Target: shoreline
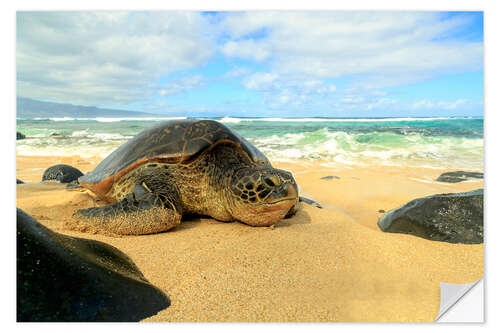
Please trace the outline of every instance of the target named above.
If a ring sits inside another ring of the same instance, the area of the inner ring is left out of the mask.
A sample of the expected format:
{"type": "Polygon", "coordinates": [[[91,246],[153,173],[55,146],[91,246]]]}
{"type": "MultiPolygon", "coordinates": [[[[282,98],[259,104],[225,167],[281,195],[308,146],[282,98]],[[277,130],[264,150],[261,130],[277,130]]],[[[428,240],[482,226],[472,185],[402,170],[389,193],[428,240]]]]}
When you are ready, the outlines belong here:
{"type": "Polygon", "coordinates": [[[76,210],[96,205],[95,199],[85,191],[67,191],[63,184],[54,183],[40,184],[41,176],[46,167],[60,163],[69,164],[85,172],[92,170],[100,160],[70,156],[50,157],[17,155],[16,176],[28,184],[17,185],[17,206],[54,231],[72,236],[99,240],[116,247],[131,257],[148,280],[170,296],[173,305],[144,321],[400,321],[407,322],[434,321],[439,309],[439,282],[470,283],[483,277],[483,244],[469,245],[431,241],[408,235],[384,233],[376,226],[381,209],[387,211],[416,198],[433,194],[470,191],[484,186],[483,180],[451,184],[433,181],[442,173],[457,170],[407,167],[357,166],[351,168],[330,168],[315,162],[312,166],[299,163],[279,162],[273,166],[293,171],[302,195],[320,202],[324,210],[302,203],[300,211],[293,217],[282,221],[273,228],[255,228],[236,222],[226,224],[203,216],[184,221],[173,230],[153,235],[116,237],[65,230],[61,224],[76,210]]]}
{"type": "MultiPolygon", "coordinates": [[[[375,168],[380,170],[389,168],[399,170],[417,170],[434,175],[438,175],[445,172],[455,171],[459,170],[471,172],[484,172],[482,168],[456,168],[433,166],[405,166],[392,164],[388,164],[346,163],[336,162],[325,160],[315,160],[297,159],[295,160],[271,160],[273,166],[285,169],[289,168],[297,173],[314,170],[319,171],[345,171],[361,169],[371,169],[375,168]]],[[[26,155],[16,154],[16,172],[18,175],[26,169],[44,169],[55,164],[68,164],[81,169],[82,172],[88,172],[97,166],[105,157],[95,155],[87,157],[76,154],[72,155],[58,155],[54,156],[38,155],[26,155]],[[35,162],[38,163],[38,168],[31,164],[35,162]]],[[[32,181],[36,181],[37,173],[27,174],[32,181]]]]}

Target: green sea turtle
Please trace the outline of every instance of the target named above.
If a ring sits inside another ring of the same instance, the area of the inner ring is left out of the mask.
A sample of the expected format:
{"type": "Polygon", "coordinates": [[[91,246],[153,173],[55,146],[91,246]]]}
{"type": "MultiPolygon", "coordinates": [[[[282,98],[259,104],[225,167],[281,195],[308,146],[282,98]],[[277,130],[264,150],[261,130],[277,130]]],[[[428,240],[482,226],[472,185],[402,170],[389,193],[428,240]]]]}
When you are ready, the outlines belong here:
{"type": "Polygon", "coordinates": [[[79,183],[110,204],[77,211],[74,216],[88,228],[108,231],[118,234],[145,234],[165,231],[179,224],[183,214],[191,213],[210,216],[221,221],[239,221],[252,226],[272,226],[288,215],[293,214],[298,200],[298,189],[292,174],[287,171],[273,168],[267,158],[254,146],[238,134],[222,124],[212,120],[189,120],[162,121],[150,129],[145,130],[114,151],[93,170],[78,179],[79,183]]]}

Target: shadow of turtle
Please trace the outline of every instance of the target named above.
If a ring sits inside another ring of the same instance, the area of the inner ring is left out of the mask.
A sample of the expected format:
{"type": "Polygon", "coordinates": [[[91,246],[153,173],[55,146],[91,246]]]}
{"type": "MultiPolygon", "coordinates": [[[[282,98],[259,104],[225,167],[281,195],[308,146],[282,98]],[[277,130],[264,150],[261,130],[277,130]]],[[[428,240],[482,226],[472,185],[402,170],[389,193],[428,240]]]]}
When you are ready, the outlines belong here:
{"type": "MultiPolygon", "coordinates": [[[[214,223],[226,224],[227,223],[240,223],[250,228],[260,228],[258,227],[253,227],[240,222],[236,221],[225,222],[216,220],[209,216],[199,215],[193,214],[189,214],[182,217],[181,223],[174,228],[165,232],[171,233],[176,232],[181,232],[189,229],[198,227],[199,225],[208,221],[214,223]]],[[[311,219],[309,215],[305,210],[299,209],[296,214],[288,218],[285,218],[273,226],[277,228],[288,227],[294,225],[311,224],[311,219]]]]}
{"type": "Polygon", "coordinates": [[[194,228],[200,225],[202,220],[204,217],[199,215],[189,214],[183,216],[180,224],[171,229],[165,232],[171,233],[180,232],[193,228],[194,228]]]}
{"type": "Polygon", "coordinates": [[[301,205],[296,213],[292,216],[288,218],[285,218],[275,225],[275,228],[279,228],[288,227],[295,225],[299,225],[310,224],[311,222],[311,218],[309,214],[303,209],[302,205],[305,205],[301,203],[301,205]]]}

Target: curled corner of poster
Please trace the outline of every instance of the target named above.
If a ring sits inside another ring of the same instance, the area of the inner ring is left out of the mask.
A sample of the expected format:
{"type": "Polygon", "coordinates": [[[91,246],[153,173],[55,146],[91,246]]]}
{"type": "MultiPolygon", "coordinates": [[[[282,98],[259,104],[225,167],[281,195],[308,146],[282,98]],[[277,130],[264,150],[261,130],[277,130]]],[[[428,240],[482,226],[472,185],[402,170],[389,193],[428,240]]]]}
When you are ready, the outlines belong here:
{"type": "Polygon", "coordinates": [[[435,322],[467,322],[480,323],[484,322],[484,292],[483,279],[467,284],[458,284],[440,283],[440,310],[435,322]]]}

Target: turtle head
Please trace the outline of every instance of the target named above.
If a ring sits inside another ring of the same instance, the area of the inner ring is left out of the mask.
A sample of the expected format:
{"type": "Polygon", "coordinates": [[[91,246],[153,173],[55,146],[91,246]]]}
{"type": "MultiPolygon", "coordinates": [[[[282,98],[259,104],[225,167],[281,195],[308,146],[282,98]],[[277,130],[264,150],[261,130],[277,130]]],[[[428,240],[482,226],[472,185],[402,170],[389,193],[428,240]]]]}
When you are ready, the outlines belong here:
{"type": "Polygon", "coordinates": [[[234,206],[231,210],[234,218],[246,224],[254,226],[270,226],[280,221],[298,201],[298,190],[297,185],[291,173],[287,171],[268,167],[250,167],[240,169],[233,175],[231,185],[231,195],[233,198],[234,206]]]}

